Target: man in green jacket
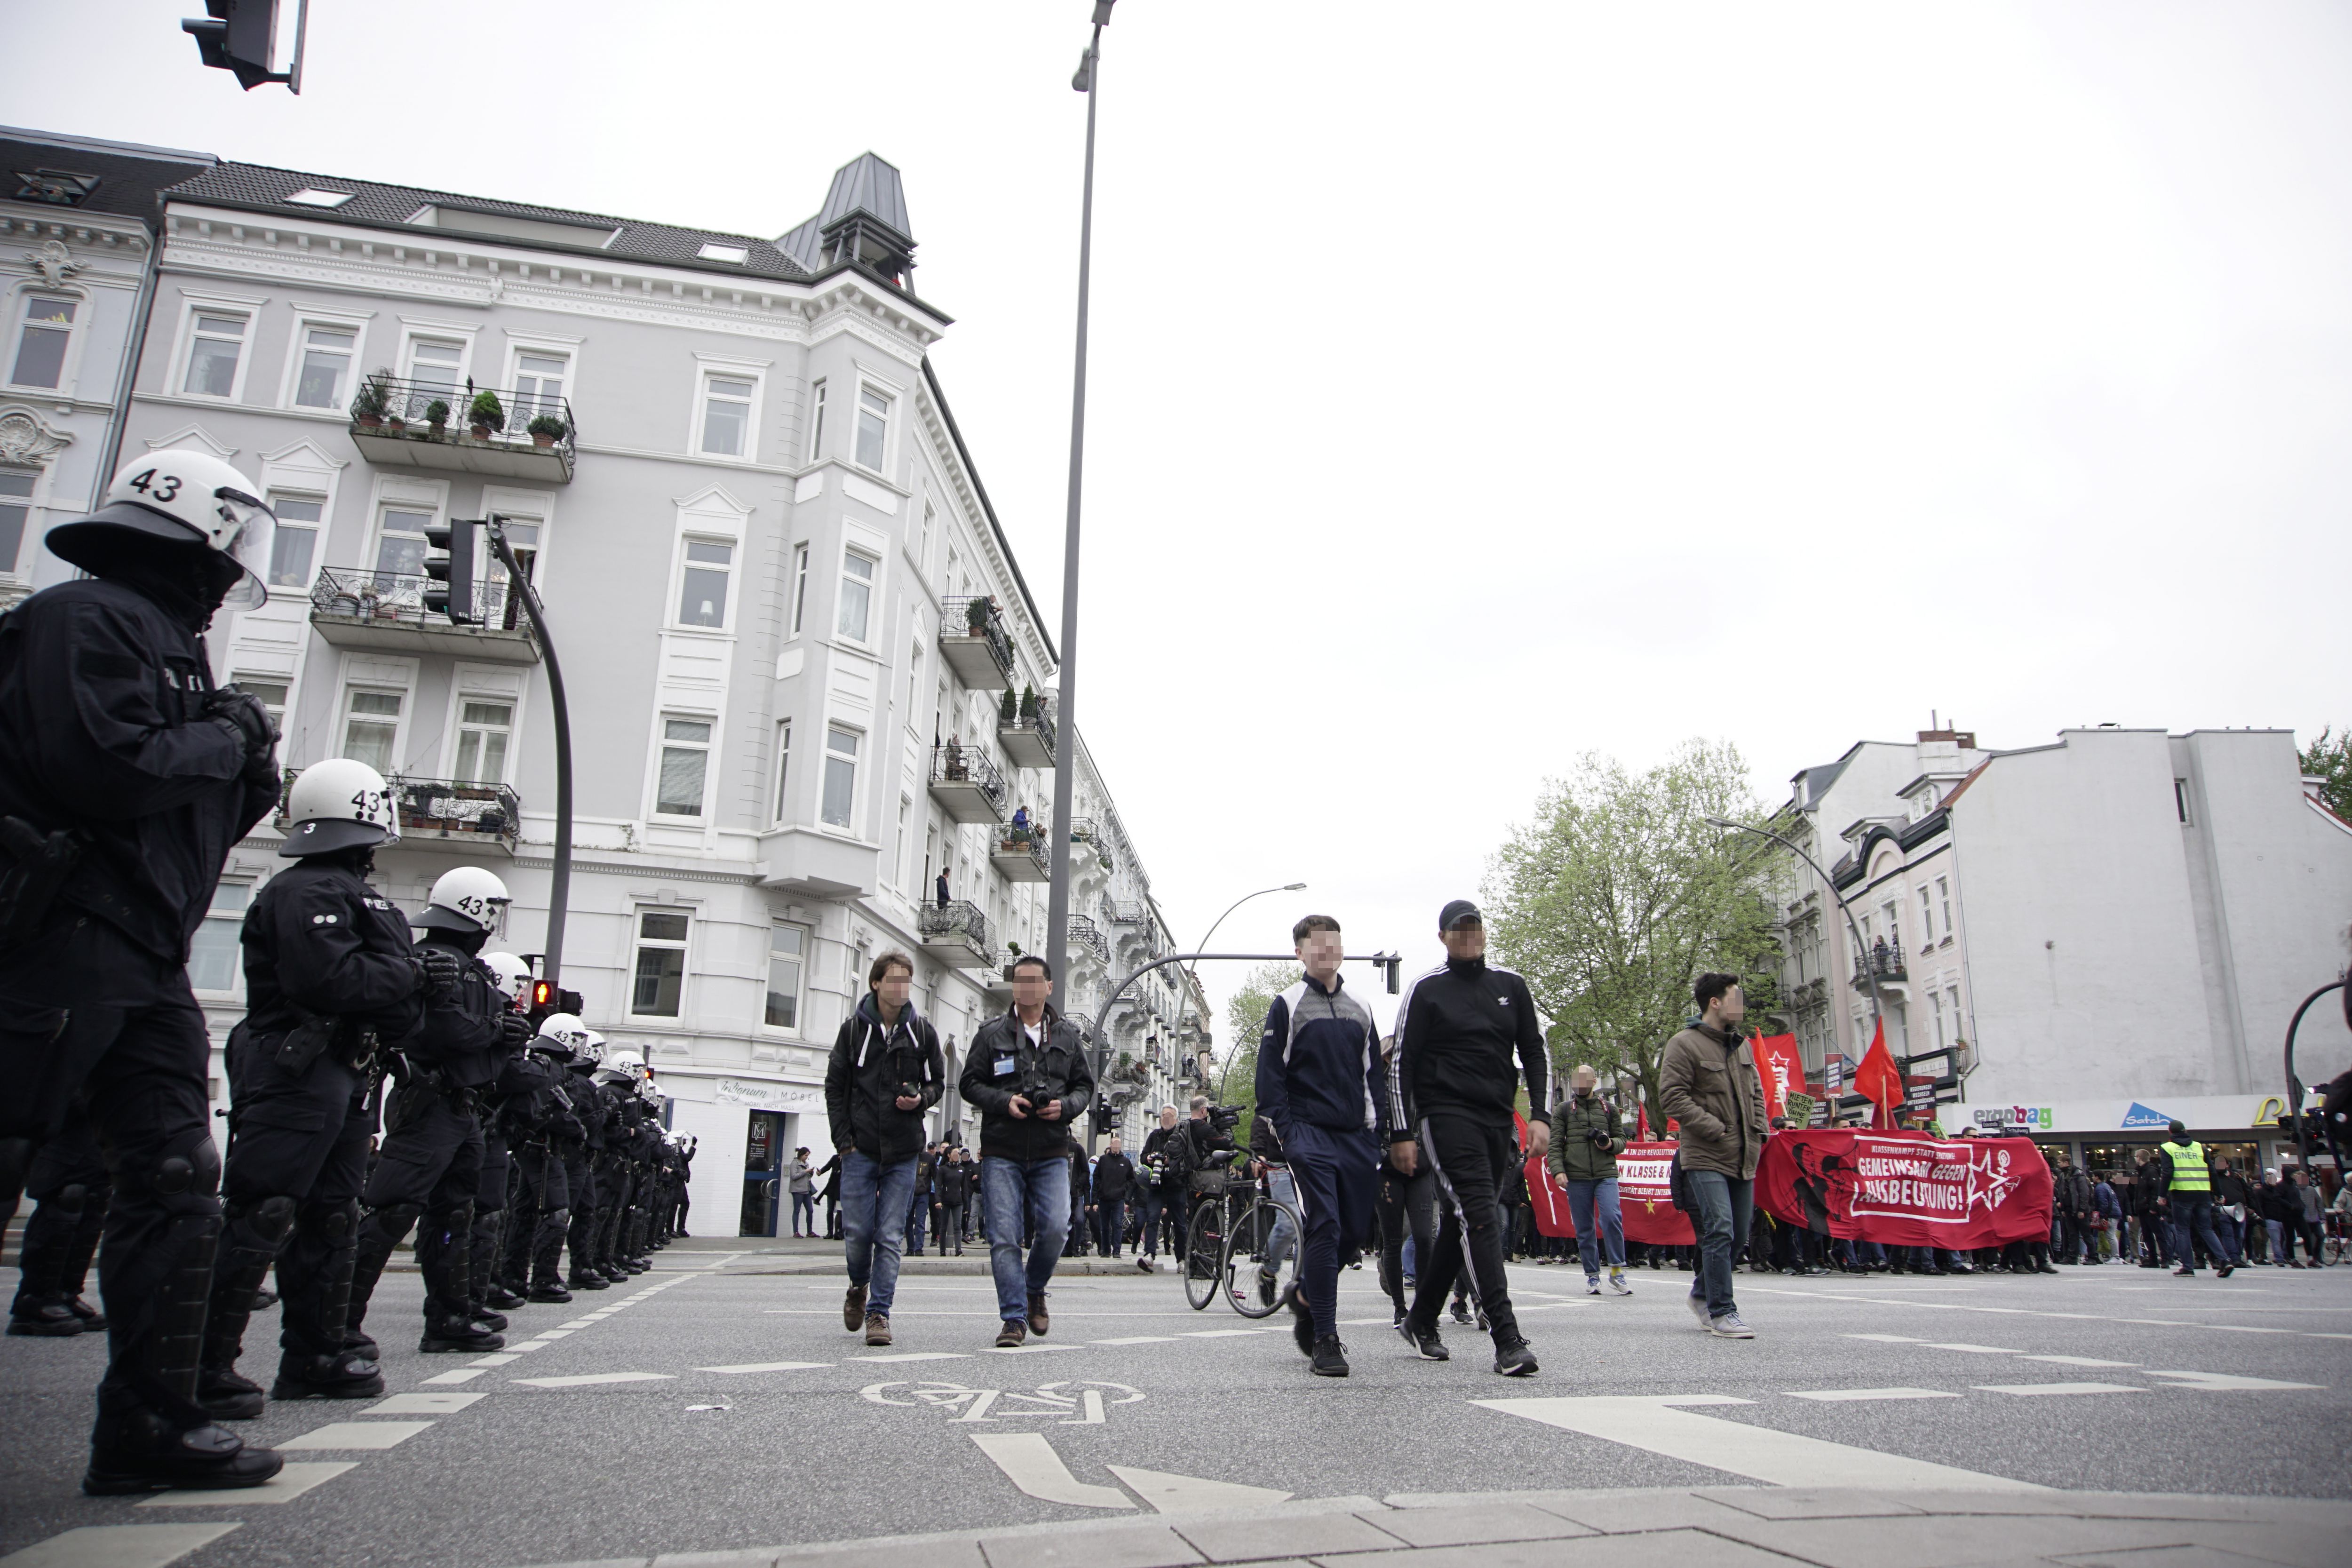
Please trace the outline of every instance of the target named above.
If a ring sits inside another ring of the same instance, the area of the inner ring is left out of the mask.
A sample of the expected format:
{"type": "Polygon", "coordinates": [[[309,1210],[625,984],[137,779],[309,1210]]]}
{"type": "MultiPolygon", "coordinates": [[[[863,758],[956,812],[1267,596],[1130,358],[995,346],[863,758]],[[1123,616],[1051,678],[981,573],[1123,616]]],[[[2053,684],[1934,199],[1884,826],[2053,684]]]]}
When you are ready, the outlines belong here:
{"type": "Polygon", "coordinates": [[[1720,1337],[1752,1340],[1754,1333],[1738,1314],[1731,1284],[1734,1261],[1744,1247],[1752,1209],[1753,1179],[1769,1131],[1764,1099],[1751,1046],[1738,1027],[1744,1017],[1744,998],[1735,975],[1715,973],[1700,975],[1693,989],[1702,1017],[1667,1041],[1660,1064],[1660,1100],[1664,1113],[1681,1123],[1679,1160],[1696,1209],[1694,1218],[1701,1256],[1688,1304],[1703,1328],[1720,1337]]]}
{"type": "Polygon", "coordinates": [[[1624,1276],[1625,1259],[1616,1154],[1624,1146],[1620,1114],[1598,1091],[1598,1073],[1591,1065],[1581,1065],[1573,1069],[1571,1094],[1552,1111],[1548,1169],[1565,1184],[1589,1295],[1601,1295],[1600,1270],[1605,1254],[1611,1290],[1621,1297],[1633,1294],[1624,1276]]]}

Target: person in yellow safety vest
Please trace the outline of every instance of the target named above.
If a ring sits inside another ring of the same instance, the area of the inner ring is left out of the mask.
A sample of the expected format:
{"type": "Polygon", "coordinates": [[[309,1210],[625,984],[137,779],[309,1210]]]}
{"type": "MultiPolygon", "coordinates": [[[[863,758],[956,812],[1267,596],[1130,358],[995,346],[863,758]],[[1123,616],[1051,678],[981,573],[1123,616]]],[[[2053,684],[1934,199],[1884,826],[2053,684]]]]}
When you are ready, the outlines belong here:
{"type": "Polygon", "coordinates": [[[2210,1172],[2201,1144],[2189,1138],[2186,1125],[2176,1119],[2168,1124],[2169,1141],[2159,1147],[2158,1156],[2168,1165],[2168,1197],[2177,1264],[2176,1276],[2195,1277],[2195,1246],[2201,1243],[2221,1278],[2227,1279],[2238,1264],[2215,1229],[2212,1216],[2210,1172]]]}

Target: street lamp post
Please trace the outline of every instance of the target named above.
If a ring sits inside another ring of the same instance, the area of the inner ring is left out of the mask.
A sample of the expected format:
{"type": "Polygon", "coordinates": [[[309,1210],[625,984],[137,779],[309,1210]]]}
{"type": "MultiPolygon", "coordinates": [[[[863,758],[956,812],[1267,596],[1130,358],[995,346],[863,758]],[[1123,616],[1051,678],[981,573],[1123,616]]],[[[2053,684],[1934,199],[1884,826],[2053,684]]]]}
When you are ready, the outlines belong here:
{"type": "MultiPolygon", "coordinates": [[[[1301,881],[1257,890],[1237,900],[1213,921],[1199,945],[1202,952],[1206,950],[1216,931],[1227,918],[1244,903],[1275,891],[1304,890],[1307,884],[1301,881]]],[[[1197,988],[1197,963],[1186,971],[1191,983],[1197,988]]],[[[1221,1072],[1219,1083],[1221,1091],[1223,1079],[1221,1072]]]]}
{"type": "Polygon", "coordinates": [[[1071,85],[1088,98],[1083,184],[1073,395],[1066,523],[1056,720],[1062,738],[1055,750],[1049,902],[1046,943],[1055,1001],[1066,1011],[1066,928],[1070,901],[1070,841],[1076,742],[1076,702],[1081,508],[1088,331],[1092,204],[1102,29],[1108,24],[1115,0],[1097,0],[1093,15],[1093,34],[1071,85]]]}

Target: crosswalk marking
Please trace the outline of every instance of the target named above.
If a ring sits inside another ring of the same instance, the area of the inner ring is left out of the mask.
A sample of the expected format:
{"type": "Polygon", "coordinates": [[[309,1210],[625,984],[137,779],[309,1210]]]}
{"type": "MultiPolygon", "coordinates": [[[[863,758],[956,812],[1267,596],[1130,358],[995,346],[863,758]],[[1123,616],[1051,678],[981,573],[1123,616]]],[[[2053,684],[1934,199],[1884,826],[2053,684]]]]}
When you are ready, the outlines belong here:
{"type": "Polygon", "coordinates": [[[1967,1342],[1922,1342],[1922,1347],[1972,1354],[2013,1355],[2021,1352],[2013,1349],[2005,1347],[1993,1347],[1967,1342]]]}
{"type": "Polygon", "coordinates": [[[825,1363],[790,1361],[772,1362],[709,1366],[695,1369],[702,1372],[727,1374],[747,1374],[826,1367],[834,1363],[825,1363]]]}
{"type": "Polygon", "coordinates": [[[390,1421],[372,1420],[332,1423],[294,1437],[278,1441],[274,1445],[279,1451],[337,1450],[387,1450],[436,1424],[430,1421],[390,1421]]]}
{"type": "Polygon", "coordinates": [[[356,1461],[323,1462],[287,1462],[276,1477],[258,1487],[221,1490],[173,1490],[145,1499],[134,1506],[142,1508],[179,1507],[239,1507],[287,1504],[320,1484],[356,1467],[356,1461]]]}
{"type": "Polygon", "coordinates": [[[2053,1395],[2058,1396],[2149,1392],[2145,1387],[2108,1384],[2056,1382],[2021,1384],[1972,1385],[1980,1391],[2021,1396],[2053,1395]]]}
{"type": "Polygon", "coordinates": [[[853,1361],[876,1363],[896,1363],[955,1359],[970,1359],[967,1352],[911,1352],[852,1357],[853,1361]]]}
{"type": "Polygon", "coordinates": [[[507,1365],[517,1358],[514,1354],[501,1352],[489,1354],[477,1359],[467,1363],[469,1367],[483,1368],[507,1365]]]}
{"type": "Polygon", "coordinates": [[[674,1381],[674,1375],[642,1372],[615,1373],[539,1378],[511,1379],[514,1383],[545,1388],[565,1388],[653,1381],[674,1381]]]}
{"type": "Polygon", "coordinates": [[[1,1558],[0,1568],[161,1568],[241,1527],[240,1521],[215,1523],[89,1526],[69,1530],[1,1558]]]}
{"type": "Polygon", "coordinates": [[[1215,1339],[1250,1336],[1281,1331],[1259,1329],[1228,1329],[1226,1330],[1193,1331],[1186,1332],[1180,1337],[1192,1338],[1215,1339]]]}
{"type": "Polygon", "coordinates": [[[1174,1336],[1150,1335],[1142,1335],[1097,1340],[1089,1342],[1098,1345],[1108,1345],[1116,1346],[1163,1342],[1176,1342],[1174,1336]]]}
{"type": "Polygon", "coordinates": [[[1951,1392],[1897,1386],[1884,1388],[1868,1388],[1799,1391],[1786,1391],[1789,1396],[1811,1400],[1831,1402],[1958,1398],[1962,1396],[1951,1392]]]}

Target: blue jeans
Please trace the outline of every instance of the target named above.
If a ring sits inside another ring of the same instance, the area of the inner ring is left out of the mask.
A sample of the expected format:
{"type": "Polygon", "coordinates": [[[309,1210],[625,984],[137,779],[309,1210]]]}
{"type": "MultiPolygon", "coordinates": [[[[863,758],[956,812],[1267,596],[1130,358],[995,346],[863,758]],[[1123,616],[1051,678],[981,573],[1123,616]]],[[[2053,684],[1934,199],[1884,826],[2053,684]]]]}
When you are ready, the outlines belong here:
{"type": "Polygon", "coordinates": [[[793,1235],[799,1237],[803,1233],[804,1220],[806,1232],[811,1237],[816,1234],[817,1228],[814,1214],[815,1194],[813,1191],[808,1193],[793,1193],[791,1205],[793,1235]]]}
{"type": "Polygon", "coordinates": [[[1272,1195],[1289,1207],[1278,1213],[1270,1237],[1263,1269],[1269,1273],[1278,1272],[1281,1261],[1286,1258],[1297,1239],[1289,1211],[1297,1207],[1297,1192],[1291,1172],[1286,1166],[1271,1166],[1267,1173],[1272,1195]]]}
{"type": "Polygon", "coordinates": [[[1719,1319],[1736,1310],[1732,1278],[1734,1263],[1745,1247],[1752,1209],[1752,1181],[1733,1179],[1717,1172],[1685,1169],[1685,1177],[1698,1211],[1693,1217],[1699,1245],[1699,1266],[1694,1272],[1692,1297],[1705,1299],[1710,1318],[1719,1319]]]}
{"type": "Polygon", "coordinates": [[[1569,1180],[1566,1184],[1571,1219],[1579,1239],[1579,1256],[1589,1279],[1597,1280],[1603,1259],[1613,1269],[1623,1268],[1625,1258],[1619,1184],[1615,1177],[1597,1180],[1569,1180]]]}
{"type": "Polygon", "coordinates": [[[982,1160],[982,1199],[1001,1320],[1024,1321],[1031,1309],[1044,1304],[1047,1285],[1066,1242],[1070,1214],[1070,1163],[1064,1156],[1026,1163],[989,1156],[982,1160]],[[1024,1269],[1020,1247],[1025,1215],[1032,1241],[1024,1269]]]}
{"type": "Polygon", "coordinates": [[[892,1305],[901,1259],[906,1216],[914,1187],[918,1157],[911,1155],[886,1165],[854,1149],[842,1155],[839,1208],[842,1218],[850,1287],[867,1289],[866,1310],[887,1316],[892,1305]]]}

